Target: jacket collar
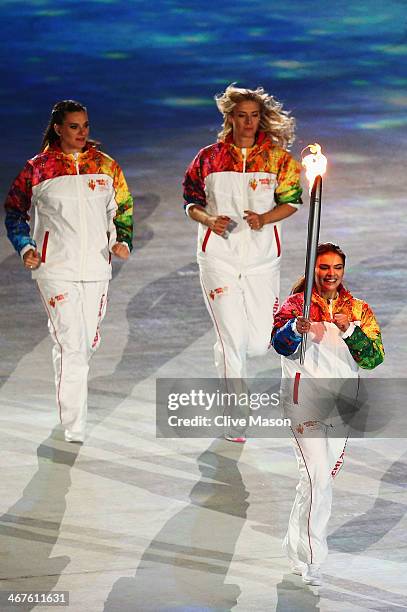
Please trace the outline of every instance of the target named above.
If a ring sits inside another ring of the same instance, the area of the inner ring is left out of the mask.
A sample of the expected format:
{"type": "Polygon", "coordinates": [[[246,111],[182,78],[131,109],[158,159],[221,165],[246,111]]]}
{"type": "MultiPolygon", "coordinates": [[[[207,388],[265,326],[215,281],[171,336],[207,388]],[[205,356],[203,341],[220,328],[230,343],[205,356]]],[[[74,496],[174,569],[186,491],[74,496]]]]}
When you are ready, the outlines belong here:
{"type": "MultiPolygon", "coordinates": [[[[272,142],[269,136],[264,132],[258,132],[255,142],[253,147],[248,148],[248,152],[246,160],[250,160],[256,157],[262,149],[268,146],[272,146],[272,142]]],[[[236,146],[233,142],[233,138],[232,134],[229,134],[225,141],[225,143],[231,155],[236,162],[241,162],[243,157],[242,148],[236,146]]]]}
{"type": "MultiPolygon", "coordinates": [[[[268,140],[271,142],[269,137],[267,133],[260,131],[259,131],[256,136],[255,142],[252,148],[253,149],[258,146],[262,145],[268,140]]],[[[233,140],[233,136],[231,132],[225,139],[225,143],[229,145],[234,145],[233,140]]]]}
{"type": "MultiPolygon", "coordinates": [[[[349,291],[348,292],[342,284],[338,288],[338,295],[335,301],[335,310],[339,310],[345,302],[352,300],[352,296],[349,291]]],[[[317,304],[324,311],[329,311],[328,305],[325,299],[320,296],[314,286],[312,296],[312,302],[317,304]]]]}
{"type": "MultiPolygon", "coordinates": [[[[59,157],[73,157],[73,154],[67,154],[63,152],[60,145],[60,141],[59,140],[49,145],[44,149],[44,153],[52,153],[59,157]]],[[[95,146],[88,142],[85,145],[85,146],[81,152],[79,152],[79,157],[91,155],[97,150],[95,146]]]]}

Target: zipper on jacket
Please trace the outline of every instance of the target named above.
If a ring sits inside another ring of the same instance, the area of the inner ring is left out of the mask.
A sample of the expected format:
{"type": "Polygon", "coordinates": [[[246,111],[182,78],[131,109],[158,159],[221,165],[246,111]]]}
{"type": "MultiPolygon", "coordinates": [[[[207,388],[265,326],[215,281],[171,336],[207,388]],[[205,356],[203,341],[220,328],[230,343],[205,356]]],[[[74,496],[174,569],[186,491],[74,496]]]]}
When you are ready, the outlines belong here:
{"type": "Polygon", "coordinates": [[[243,174],[247,173],[246,172],[246,164],[247,154],[247,150],[246,148],[242,148],[243,162],[243,174]]]}
{"type": "Polygon", "coordinates": [[[81,234],[80,238],[81,242],[80,263],[80,280],[83,280],[84,275],[85,263],[87,248],[87,226],[85,213],[84,208],[84,200],[83,202],[81,183],[79,165],[79,152],[74,153],[76,173],[77,190],[79,211],[79,217],[81,234]]]}
{"type": "MultiPolygon", "coordinates": [[[[243,205],[243,210],[249,210],[248,198],[247,195],[246,172],[247,148],[243,148],[241,149],[243,161],[242,174],[242,183],[243,205]]],[[[249,229],[246,233],[246,239],[244,242],[242,251],[241,256],[241,262],[247,262],[248,258],[248,252],[250,237],[249,229]]],[[[240,272],[239,279],[242,275],[240,272]]]]}
{"type": "MultiPolygon", "coordinates": [[[[336,342],[334,345],[334,371],[337,371],[338,355],[338,346],[336,342]]],[[[332,323],[333,321],[333,313],[334,299],[329,299],[328,304],[329,311],[331,320],[332,323]]]]}

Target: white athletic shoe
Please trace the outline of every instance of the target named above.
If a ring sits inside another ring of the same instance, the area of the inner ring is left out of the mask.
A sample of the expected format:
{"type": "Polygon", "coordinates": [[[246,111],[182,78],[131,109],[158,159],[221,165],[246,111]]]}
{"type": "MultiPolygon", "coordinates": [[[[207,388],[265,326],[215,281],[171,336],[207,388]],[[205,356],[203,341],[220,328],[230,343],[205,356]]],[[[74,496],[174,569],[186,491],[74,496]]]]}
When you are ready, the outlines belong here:
{"type": "Polygon", "coordinates": [[[66,429],[65,432],[65,441],[69,442],[73,442],[82,443],[84,442],[85,435],[82,433],[77,433],[66,429]]]}
{"type": "Polygon", "coordinates": [[[304,563],[297,559],[296,561],[291,561],[291,573],[301,576],[306,572],[307,567],[306,563],[304,563]]]}
{"type": "Polygon", "coordinates": [[[243,436],[235,437],[228,434],[225,434],[224,437],[225,440],[237,443],[242,443],[242,444],[246,442],[246,437],[243,436]]]}
{"type": "Polygon", "coordinates": [[[314,586],[322,586],[323,582],[322,574],[321,573],[320,566],[315,564],[307,564],[306,569],[302,575],[303,581],[307,584],[314,586]]]}

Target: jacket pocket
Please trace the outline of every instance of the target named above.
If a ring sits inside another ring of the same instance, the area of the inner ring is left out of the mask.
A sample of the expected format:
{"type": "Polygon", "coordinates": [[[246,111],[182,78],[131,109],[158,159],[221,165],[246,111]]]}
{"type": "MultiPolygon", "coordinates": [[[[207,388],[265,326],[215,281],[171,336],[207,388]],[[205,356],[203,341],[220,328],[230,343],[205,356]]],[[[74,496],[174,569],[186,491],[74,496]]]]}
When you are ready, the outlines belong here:
{"type": "Polygon", "coordinates": [[[49,231],[46,231],[44,235],[44,237],[42,245],[41,258],[41,262],[44,263],[46,262],[46,256],[48,244],[49,235],[49,231]]]}
{"type": "Polygon", "coordinates": [[[205,234],[204,239],[202,245],[202,252],[205,252],[206,250],[207,245],[210,235],[212,231],[210,228],[208,228],[205,234]]]}
{"type": "Polygon", "coordinates": [[[274,226],[274,232],[276,243],[277,253],[277,257],[280,257],[281,255],[281,245],[280,238],[278,232],[277,226],[275,224],[274,226]]]}

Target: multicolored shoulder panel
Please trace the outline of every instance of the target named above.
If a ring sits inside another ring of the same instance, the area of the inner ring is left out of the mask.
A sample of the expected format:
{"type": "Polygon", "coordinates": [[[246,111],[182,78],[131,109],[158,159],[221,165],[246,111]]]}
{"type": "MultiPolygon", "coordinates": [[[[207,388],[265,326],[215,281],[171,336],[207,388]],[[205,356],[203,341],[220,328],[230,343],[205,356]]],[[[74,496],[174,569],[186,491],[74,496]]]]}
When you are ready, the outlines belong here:
{"type": "MultiPolygon", "coordinates": [[[[353,358],[361,368],[372,369],[384,361],[384,351],[380,329],[372,310],[367,303],[354,297],[345,289],[341,286],[338,298],[334,303],[333,314],[341,312],[348,315],[350,321],[360,323],[355,328],[351,336],[343,339],[346,344],[353,358]]],[[[293,333],[292,322],[303,313],[304,296],[303,292],[289,296],[275,316],[271,341],[277,352],[283,355],[288,355],[294,353],[301,339],[293,333]]],[[[312,297],[310,316],[311,321],[333,321],[327,302],[314,291],[312,297]]]]}
{"type": "Polygon", "coordinates": [[[126,242],[131,250],[132,246],[133,224],[132,218],[133,212],[133,200],[121,169],[117,162],[104,153],[91,146],[84,152],[79,154],[77,160],[71,155],[66,155],[56,146],[48,148],[43,152],[28,161],[22,171],[13,182],[5,202],[7,235],[18,253],[28,244],[35,247],[35,243],[30,236],[29,213],[34,189],[44,181],[65,176],[76,175],[79,169],[79,175],[94,174],[103,174],[112,178],[117,210],[114,220],[118,242],[126,242]]]}
{"type": "MultiPolygon", "coordinates": [[[[277,177],[277,186],[275,192],[275,200],[277,204],[287,203],[300,204],[302,191],[299,180],[301,168],[300,164],[286,151],[276,146],[263,134],[258,139],[258,144],[250,149],[246,162],[246,172],[261,172],[273,174],[277,177]]],[[[186,172],[183,185],[184,189],[184,199],[187,204],[193,203],[206,207],[205,180],[210,174],[218,172],[233,172],[242,173],[244,164],[242,150],[229,142],[220,142],[204,148],[200,151],[191,163],[186,172]]]]}

